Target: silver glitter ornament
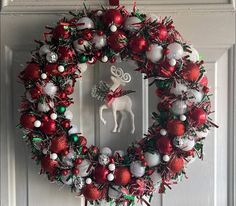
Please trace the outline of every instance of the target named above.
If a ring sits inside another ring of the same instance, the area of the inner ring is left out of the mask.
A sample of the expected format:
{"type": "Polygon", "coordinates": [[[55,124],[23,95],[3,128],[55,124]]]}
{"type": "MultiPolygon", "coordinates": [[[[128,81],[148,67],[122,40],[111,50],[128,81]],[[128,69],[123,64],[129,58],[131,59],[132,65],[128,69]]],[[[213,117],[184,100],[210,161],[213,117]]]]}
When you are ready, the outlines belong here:
{"type": "Polygon", "coordinates": [[[47,52],[46,59],[49,63],[53,63],[57,62],[58,58],[58,55],[54,52],[49,52],[48,54],[47,52]]]}

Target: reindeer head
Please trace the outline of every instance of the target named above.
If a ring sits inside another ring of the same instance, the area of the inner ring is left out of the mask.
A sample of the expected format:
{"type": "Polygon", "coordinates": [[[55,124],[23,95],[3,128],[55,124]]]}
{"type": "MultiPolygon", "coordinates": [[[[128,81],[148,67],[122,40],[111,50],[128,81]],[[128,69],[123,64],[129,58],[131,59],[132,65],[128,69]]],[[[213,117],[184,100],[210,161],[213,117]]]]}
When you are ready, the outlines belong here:
{"type": "Polygon", "coordinates": [[[123,68],[118,68],[113,65],[112,67],[111,65],[111,74],[114,76],[111,76],[111,80],[115,83],[113,84],[120,84],[124,86],[125,86],[125,84],[130,82],[131,81],[131,77],[129,73],[123,73],[125,72],[121,69],[123,68]]]}

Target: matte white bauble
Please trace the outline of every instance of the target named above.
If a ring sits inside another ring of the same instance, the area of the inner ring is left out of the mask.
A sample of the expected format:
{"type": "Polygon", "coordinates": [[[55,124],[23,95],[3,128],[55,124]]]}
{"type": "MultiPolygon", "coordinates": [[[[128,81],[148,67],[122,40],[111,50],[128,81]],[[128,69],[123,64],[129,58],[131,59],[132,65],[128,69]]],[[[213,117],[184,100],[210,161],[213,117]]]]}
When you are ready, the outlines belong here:
{"type": "Polygon", "coordinates": [[[113,181],[114,180],[114,176],[111,172],[109,175],[108,173],[107,180],[109,181],[113,181]]]}
{"type": "Polygon", "coordinates": [[[116,32],[117,30],[117,26],[115,25],[111,25],[110,29],[112,33],[113,32],[116,32]]]}
{"type": "Polygon", "coordinates": [[[75,40],[73,43],[74,48],[77,52],[82,53],[87,50],[84,48],[89,48],[90,47],[90,43],[88,41],[84,40],[82,44],[80,44],[79,45],[78,40],[75,40]]]}
{"type": "Polygon", "coordinates": [[[81,24],[82,25],[78,25],[77,28],[78,30],[89,29],[93,29],[94,27],[94,22],[88,17],[84,17],[80,18],[77,22],[77,24],[81,24]]]}
{"type": "Polygon", "coordinates": [[[95,34],[92,41],[94,45],[95,48],[100,49],[102,49],[105,45],[106,47],[107,42],[106,39],[106,35],[99,35],[95,34]]]}
{"type": "Polygon", "coordinates": [[[55,160],[59,157],[58,156],[56,153],[52,153],[51,155],[50,153],[50,159],[55,160]]]}
{"type": "Polygon", "coordinates": [[[104,63],[108,61],[108,57],[107,56],[103,56],[101,60],[103,61],[101,62],[105,62],[104,63]]]}
{"type": "Polygon", "coordinates": [[[156,152],[151,153],[149,152],[145,152],[144,156],[148,166],[151,167],[158,166],[156,165],[160,164],[161,160],[160,159],[160,154],[159,154],[156,152]]]}
{"type": "Polygon", "coordinates": [[[80,164],[76,167],[78,168],[80,172],[79,172],[78,176],[83,177],[85,177],[89,175],[92,171],[91,169],[89,170],[91,163],[89,160],[85,159],[84,159],[81,164],[80,164]]]}
{"type": "Polygon", "coordinates": [[[41,121],[37,120],[34,122],[34,127],[39,128],[41,125],[41,121]]]}
{"type": "Polygon", "coordinates": [[[175,101],[172,105],[172,109],[171,107],[173,113],[176,115],[181,115],[186,113],[187,111],[187,106],[185,102],[180,100],[175,101]]]}
{"type": "Polygon", "coordinates": [[[195,143],[194,139],[184,138],[183,139],[183,143],[181,145],[177,146],[178,148],[184,151],[188,151],[192,149],[193,149],[193,148],[195,144],[195,143]]]}
{"type": "Polygon", "coordinates": [[[168,162],[169,162],[170,158],[170,156],[169,155],[165,155],[162,157],[163,161],[168,162]]]}
{"type": "Polygon", "coordinates": [[[167,130],[163,129],[161,129],[160,132],[161,135],[164,136],[167,134],[167,130]]]}
{"type": "Polygon", "coordinates": [[[142,164],[141,161],[135,161],[131,163],[130,168],[130,172],[131,172],[133,176],[138,177],[142,177],[145,173],[145,168],[142,164]]]}
{"type": "Polygon", "coordinates": [[[54,97],[58,89],[57,86],[53,85],[55,84],[51,82],[48,82],[43,88],[43,92],[49,96],[52,97],[54,97]]]}
{"type": "Polygon", "coordinates": [[[52,102],[46,103],[48,102],[43,101],[45,102],[39,102],[37,107],[39,111],[40,111],[45,113],[49,111],[51,110],[49,109],[54,107],[54,103],[52,102]]]}
{"type": "Polygon", "coordinates": [[[110,171],[114,171],[116,168],[115,164],[111,163],[113,164],[110,164],[109,163],[108,168],[110,171]]]}
{"type": "Polygon", "coordinates": [[[69,120],[72,120],[73,118],[73,114],[70,110],[66,110],[64,113],[65,118],[69,120]]]}
{"type": "Polygon", "coordinates": [[[168,51],[169,49],[169,54],[168,52],[167,57],[170,59],[175,59],[177,60],[182,58],[184,54],[184,51],[182,45],[179,45],[181,44],[174,42],[176,43],[172,43],[167,46],[168,51]]]}
{"type": "Polygon", "coordinates": [[[151,44],[149,49],[150,50],[146,51],[147,60],[148,58],[151,62],[156,63],[162,58],[162,53],[163,49],[162,46],[161,46],[157,44],[151,44]]]}
{"type": "Polygon", "coordinates": [[[83,64],[77,64],[78,68],[79,69],[81,73],[83,73],[87,70],[87,66],[88,67],[86,63],[81,63],[83,64]]]}
{"type": "Polygon", "coordinates": [[[72,185],[73,183],[73,179],[71,176],[70,178],[68,177],[72,174],[69,174],[67,175],[64,176],[63,174],[61,177],[61,181],[66,185],[72,185]]]}
{"type": "Polygon", "coordinates": [[[111,156],[112,154],[112,150],[108,147],[103,147],[101,150],[101,154],[108,155],[106,156],[111,156]]]}
{"type": "Polygon", "coordinates": [[[206,129],[202,131],[195,131],[196,134],[198,138],[208,137],[207,136],[209,133],[209,131],[210,130],[206,129]]]}
{"type": "Polygon", "coordinates": [[[79,129],[76,125],[72,124],[70,130],[68,132],[69,135],[74,134],[75,134],[79,133],[79,129]]]}
{"type": "Polygon", "coordinates": [[[189,52],[185,52],[185,56],[187,55],[190,57],[188,59],[193,62],[196,62],[200,60],[200,57],[198,52],[191,44],[190,49],[192,52],[191,53],[189,52]]]}
{"type": "Polygon", "coordinates": [[[175,96],[182,95],[182,93],[187,91],[187,88],[184,84],[178,83],[177,82],[175,86],[173,85],[170,91],[170,93],[177,95],[175,96]]]}
{"type": "Polygon", "coordinates": [[[119,199],[122,195],[121,188],[119,186],[113,185],[115,186],[109,187],[108,192],[108,196],[112,199],[119,199]]]}
{"type": "Polygon", "coordinates": [[[44,45],[40,47],[39,51],[39,55],[42,56],[50,52],[50,46],[48,45],[44,45]]]}
{"type": "Polygon", "coordinates": [[[184,115],[180,115],[179,119],[182,121],[186,121],[187,117],[184,115]]]}
{"type": "Polygon", "coordinates": [[[92,183],[92,179],[91,178],[87,178],[86,180],[86,184],[91,184],[92,183]]]}
{"type": "Polygon", "coordinates": [[[99,163],[99,164],[103,165],[107,165],[110,161],[109,155],[108,157],[106,154],[100,154],[98,159],[99,163]]]}
{"type": "Polygon", "coordinates": [[[124,28],[129,31],[133,32],[138,31],[141,27],[141,20],[138,18],[134,16],[130,17],[128,17],[125,22],[124,28]]]}
{"type": "Polygon", "coordinates": [[[188,97],[190,101],[196,104],[196,103],[200,103],[201,102],[203,97],[203,93],[194,89],[190,89],[188,92],[188,97]]]}
{"type": "Polygon", "coordinates": [[[41,75],[41,79],[45,80],[47,78],[47,74],[46,73],[42,73],[41,75]]]}
{"type": "Polygon", "coordinates": [[[58,71],[61,72],[61,73],[65,71],[65,69],[63,65],[59,65],[58,67],[58,71]]]}
{"type": "Polygon", "coordinates": [[[50,116],[50,117],[52,120],[56,120],[57,118],[57,114],[56,113],[52,113],[50,116]]]}

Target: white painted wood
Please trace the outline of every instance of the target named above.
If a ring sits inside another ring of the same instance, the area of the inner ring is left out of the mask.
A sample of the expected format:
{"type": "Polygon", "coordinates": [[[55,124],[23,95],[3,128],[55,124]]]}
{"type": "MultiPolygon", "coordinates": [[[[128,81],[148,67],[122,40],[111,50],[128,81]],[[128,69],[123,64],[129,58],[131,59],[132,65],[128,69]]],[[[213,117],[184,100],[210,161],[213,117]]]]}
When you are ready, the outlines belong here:
{"type": "MultiPolygon", "coordinates": [[[[221,0],[217,1],[209,0],[203,4],[199,1],[175,1],[171,0],[163,5],[163,1],[157,2],[151,1],[141,1],[142,9],[146,12],[156,11],[156,14],[163,16],[172,14],[176,27],[185,38],[193,43],[205,60],[208,71],[209,80],[215,95],[212,100],[216,111],[212,116],[220,126],[218,130],[213,130],[206,141],[206,156],[203,162],[198,160],[189,167],[188,172],[189,179],[173,187],[173,190],[162,196],[156,193],[152,205],[168,206],[172,205],[193,206],[234,206],[234,183],[233,174],[235,170],[234,135],[234,120],[235,90],[234,84],[235,74],[233,70],[235,63],[235,53],[232,47],[235,43],[235,14],[232,10],[233,2],[221,0]],[[153,7],[148,4],[155,4],[153,7]]],[[[59,1],[55,7],[55,1],[21,1],[17,0],[9,2],[5,0],[1,17],[1,117],[0,150],[1,206],[57,206],[66,205],[71,206],[78,205],[83,206],[83,199],[77,199],[65,188],[61,189],[56,184],[51,184],[42,176],[38,175],[38,168],[29,157],[29,152],[20,137],[21,133],[15,128],[19,117],[17,110],[23,89],[17,82],[17,75],[22,69],[21,65],[30,57],[28,51],[34,47],[33,39],[41,36],[45,25],[54,24],[61,15],[58,11],[65,10],[77,4],[72,1],[59,1]],[[38,12],[37,14],[29,13],[5,13],[19,11],[38,12]],[[49,11],[53,11],[59,14],[44,14],[49,11]],[[70,7],[63,7],[67,2],[70,7]]],[[[110,67],[102,63],[94,67],[89,68],[77,85],[74,97],[77,103],[70,109],[75,113],[74,123],[79,122],[79,126],[90,143],[102,146],[110,146],[114,149],[125,149],[130,142],[141,137],[152,120],[149,112],[155,111],[158,101],[154,93],[154,88],[147,88],[147,81],[143,81],[140,74],[134,72],[132,63],[122,63],[122,67],[130,71],[133,79],[131,84],[127,84],[127,89],[135,89],[136,93],[130,95],[134,102],[136,131],[134,135],[129,135],[129,124],[126,125],[120,135],[110,133],[113,123],[111,111],[104,112],[104,116],[109,122],[106,127],[101,124],[98,117],[98,103],[90,96],[91,86],[100,79],[109,80],[110,73],[105,71],[110,67]]],[[[82,3],[79,0],[78,5],[82,3]]],[[[131,9],[131,0],[129,4],[131,9]]]]}

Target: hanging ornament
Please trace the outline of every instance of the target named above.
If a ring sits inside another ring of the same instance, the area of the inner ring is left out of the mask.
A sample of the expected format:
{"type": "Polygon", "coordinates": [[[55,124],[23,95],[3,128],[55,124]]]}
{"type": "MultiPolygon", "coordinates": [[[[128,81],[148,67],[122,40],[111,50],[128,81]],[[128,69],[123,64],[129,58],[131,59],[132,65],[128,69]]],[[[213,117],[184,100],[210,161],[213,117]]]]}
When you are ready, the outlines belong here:
{"type": "Polygon", "coordinates": [[[57,62],[58,58],[58,55],[54,52],[48,52],[46,56],[46,58],[47,62],[52,63],[53,63],[57,62]]]}
{"type": "Polygon", "coordinates": [[[190,117],[194,122],[195,126],[200,126],[206,123],[207,119],[207,114],[204,109],[200,108],[195,108],[191,111],[190,112],[190,117]]]}
{"type": "Polygon", "coordinates": [[[181,74],[185,80],[192,81],[197,81],[200,75],[200,69],[198,65],[194,63],[190,62],[190,64],[189,62],[183,70],[182,70],[181,74]]]}
{"type": "Polygon", "coordinates": [[[40,129],[42,132],[48,135],[51,135],[55,133],[57,129],[56,122],[55,120],[50,119],[46,121],[43,121],[41,126],[40,129]]]}
{"type": "Polygon", "coordinates": [[[58,39],[62,38],[63,39],[68,39],[70,36],[70,32],[67,26],[65,26],[60,24],[58,25],[57,25],[55,29],[54,29],[52,33],[53,37],[53,38],[58,39]]]}
{"type": "Polygon", "coordinates": [[[90,168],[91,164],[91,162],[89,160],[85,159],[76,167],[79,169],[80,173],[79,174],[80,177],[85,177],[89,175],[92,171],[90,168]]]}
{"type": "Polygon", "coordinates": [[[106,46],[107,42],[106,37],[106,35],[101,35],[95,34],[92,41],[94,45],[95,48],[97,49],[101,49],[106,46]]]}
{"type": "Polygon", "coordinates": [[[157,152],[149,153],[151,152],[146,152],[144,153],[145,161],[146,161],[148,166],[151,167],[158,166],[156,165],[160,164],[161,160],[160,162],[160,156],[157,152]]]}
{"type": "Polygon", "coordinates": [[[172,109],[171,107],[172,112],[176,115],[181,115],[186,113],[187,112],[187,108],[188,108],[185,102],[181,100],[176,100],[172,105],[172,109]]]}
{"type": "Polygon", "coordinates": [[[111,24],[113,24],[117,26],[120,26],[123,22],[123,17],[119,10],[115,9],[108,9],[105,13],[103,17],[103,21],[105,25],[106,24],[108,27],[111,24]]]}
{"type": "Polygon", "coordinates": [[[130,166],[130,172],[131,172],[133,176],[138,177],[142,177],[145,173],[145,168],[142,164],[141,161],[135,161],[131,163],[130,166]]]}
{"type": "Polygon", "coordinates": [[[124,186],[128,184],[130,182],[131,178],[131,174],[128,168],[126,167],[118,167],[115,169],[114,176],[114,182],[115,184],[124,186]]]}
{"type": "Polygon", "coordinates": [[[65,135],[58,135],[52,139],[51,143],[50,150],[55,153],[59,153],[58,154],[62,152],[68,148],[67,139],[65,135]]]}
{"type": "Polygon", "coordinates": [[[190,89],[189,91],[188,89],[188,95],[187,93],[190,102],[194,103],[195,104],[199,103],[201,102],[203,97],[203,93],[194,89],[190,89]]]}
{"type": "Polygon", "coordinates": [[[73,43],[74,48],[77,52],[82,53],[83,53],[87,50],[91,48],[89,47],[91,47],[89,42],[85,40],[75,40],[73,43]]]}
{"type": "Polygon", "coordinates": [[[39,64],[35,63],[29,63],[23,72],[23,79],[26,80],[38,80],[40,77],[40,68],[39,64]]]}
{"type": "Polygon", "coordinates": [[[162,46],[161,46],[157,44],[151,44],[146,52],[147,60],[148,58],[151,62],[156,63],[162,58],[162,50],[163,50],[162,46]]]}
{"type": "Polygon", "coordinates": [[[171,87],[170,92],[171,93],[177,95],[175,96],[181,95],[187,91],[187,89],[186,85],[180,83],[176,83],[175,85],[171,87]]]}
{"type": "Polygon", "coordinates": [[[173,150],[172,143],[171,145],[171,140],[166,136],[162,136],[158,138],[156,143],[156,147],[158,151],[162,154],[171,154],[171,153],[173,150]]]}
{"type": "Polygon", "coordinates": [[[171,171],[175,173],[178,173],[182,171],[184,167],[184,159],[181,157],[174,157],[169,163],[169,165],[168,165],[171,171]]]}
{"type": "Polygon", "coordinates": [[[107,177],[109,173],[109,171],[105,166],[99,165],[95,167],[93,175],[96,183],[101,184],[103,184],[107,182],[107,177]]]}
{"type": "Polygon", "coordinates": [[[184,52],[183,48],[180,44],[175,42],[176,43],[172,43],[167,46],[167,48],[169,52],[167,55],[168,58],[170,59],[174,59],[178,60],[182,58],[184,54],[184,52]]]}
{"type": "Polygon", "coordinates": [[[107,165],[110,161],[109,155],[108,157],[106,154],[102,154],[100,155],[99,156],[98,160],[101,165],[107,165]]]}
{"type": "Polygon", "coordinates": [[[115,51],[116,52],[120,52],[125,46],[126,48],[127,43],[127,39],[126,35],[123,31],[119,30],[118,30],[115,32],[111,33],[109,37],[108,38],[108,42],[107,42],[111,49],[115,51]]]}
{"type": "Polygon", "coordinates": [[[172,119],[174,120],[169,120],[167,124],[167,130],[168,134],[172,135],[173,136],[182,136],[185,132],[185,125],[179,120],[178,120],[172,119]]]}
{"type": "Polygon", "coordinates": [[[125,22],[124,27],[125,29],[131,32],[135,32],[139,30],[140,29],[142,25],[141,24],[142,21],[137,17],[133,16],[129,17],[128,17],[125,22]]]}
{"type": "Polygon", "coordinates": [[[20,117],[20,122],[21,126],[22,126],[26,129],[33,129],[34,127],[34,123],[37,119],[36,118],[33,114],[29,114],[25,113],[27,114],[22,114],[21,119],[20,117]]]}
{"type": "Polygon", "coordinates": [[[97,200],[101,197],[101,191],[93,184],[88,184],[82,189],[82,193],[86,199],[90,201],[97,200]]]}
{"type": "Polygon", "coordinates": [[[44,171],[49,173],[50,174],[54,174],[56,171],[57,165],[58,167],[58,162],[56,160],[52,160],[49,155],[45,155],[47,156],[43,156],[41,160],[41,166],[44,171]]]}
{"type": "Polygon", "coordinates": [[[77,26],[78,24],[77,29],[80,30],[89,29],[93,29],[94,27],[94,22],[88,17],[84,17],[80,18],[77,22],[77,26]]]}
{"type": "Polygon", "coordinates": [[[128,45],[131,51],[136,54],[136,53],[140,53],[145,51],[147,48],[147,44],[148,46],[146,39],[142,36],[134,36],[133,38],[132,36],[128,43],[128,45]]]}
{"type": "Polygon", "coordinates": [[[43,92],[49,96],[52,97],[54,97],[58,89],[57,86],[55,86],[53,82],[48,82],[43,88],[43,92]]]}

